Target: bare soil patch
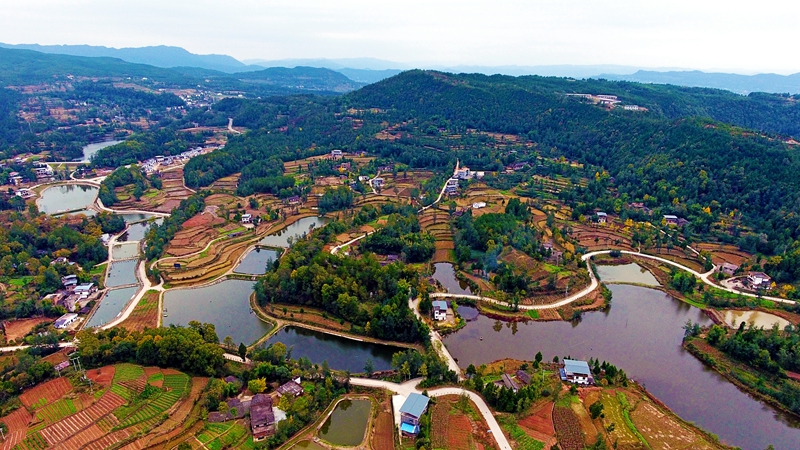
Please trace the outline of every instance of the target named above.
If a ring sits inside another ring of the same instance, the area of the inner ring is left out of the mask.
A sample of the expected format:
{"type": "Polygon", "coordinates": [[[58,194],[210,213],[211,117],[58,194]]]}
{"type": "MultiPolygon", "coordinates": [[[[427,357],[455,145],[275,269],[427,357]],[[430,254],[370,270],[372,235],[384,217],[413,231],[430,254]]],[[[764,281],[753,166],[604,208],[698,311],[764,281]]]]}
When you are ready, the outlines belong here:
{"type": "Polygon", "coordinates": [[[34,318],[9,321],[5,321],[3,324],[7,341],[17,340],[27,335],[37,325],[41,323],[52,323],[54,319],[41,317],[43,318],[34,318]]]}

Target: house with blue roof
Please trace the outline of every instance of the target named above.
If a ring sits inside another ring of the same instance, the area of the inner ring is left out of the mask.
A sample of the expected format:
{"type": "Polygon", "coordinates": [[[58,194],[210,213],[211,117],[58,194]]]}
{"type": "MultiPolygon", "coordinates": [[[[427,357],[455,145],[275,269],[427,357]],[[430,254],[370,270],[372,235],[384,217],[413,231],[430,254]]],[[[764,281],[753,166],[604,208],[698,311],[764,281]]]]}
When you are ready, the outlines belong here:
{"type": "Polygon", "coordinates": [[[585,385],[594,384],[594,380],[589,366],[586,361],[564,359],[564,367],[560,369],[560,375],[562,380],[577,384],[581,384],[585,385]]]}
{"type": "Polygon", "coordinates": [[[403,436],[412,437],[416,436],[420,432],[419,423],[420,418],[425,412],[429,403],[429,398],[421,394],[411,393],[400,408],[400,430],[403,436]]]}
{"type": "Polygon", "coordinates": [[[432,308],[434,320],[439,321],[446,320],[448,306],[447,308],[447,302],[442,300],[437,300],[432,302],[432,308]]]}

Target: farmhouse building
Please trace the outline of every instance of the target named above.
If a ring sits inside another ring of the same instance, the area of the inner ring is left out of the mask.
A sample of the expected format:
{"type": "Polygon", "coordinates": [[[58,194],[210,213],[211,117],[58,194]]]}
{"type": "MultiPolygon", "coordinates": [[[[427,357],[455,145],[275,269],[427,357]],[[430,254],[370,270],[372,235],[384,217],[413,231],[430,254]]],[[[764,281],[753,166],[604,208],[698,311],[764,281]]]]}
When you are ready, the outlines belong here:
{"type": "Polygon", "coordinates": [[[252,215],[250,214],[243,214],[241,217],[241,223],[244,224],[250,224],[252,221],[252,215]]]}
{"type": "Polygon", "coordinates": [[[256,394],[252,399],[250,403],[250,411],[251,427],[254,441],[259,441],[275,433],[276,429],[275,424],[275,419],[272,402],[272,398],[268,395],[264,394],[256,394]]]}
{"type": "Polygon", "coordinates": [[[55,321],[54,326],[57,329],[64,329],[77,320],[78,314],[73,313],[69,313],[62,316],[55,321]]]}
{"type": "Polygon", "coordinates": [[[485,202],[476,202],[472,204],[473,209],[479,209],[487,207],[485,202]]]}
{"type": "Polygon", "coordinates": [[[519,385],[514,381],[510,375],[504,373],[501,377],[503,385],[507,388],[512,390],[516,393],[519,389],[519,385]]]}
{"type": "Polygon", "coordinates": [[[726,275],[731,276],[739,269],[739,266],[731,263],[726,262],[725,261],[720,268],[721,272],[726,275]]]}
{"type": "Polygon", "coordinates": [[[522,370],[519,370],[516,372],[516,376],[523,384],[528,385],[531,383],[531,376],[526,372],[522,370]]]}
{"type": "Polygon", "coordinates": [[[300,384],[300,378],[297,378],[282,385],[277,389],[277,393],[280,398],[285,395],[289,395],[294,397],[298,397],[304,393],[304,389],[300,384]]]}
{"type": "Polygon", "coordinates": [[[330,155],[331,159],[340,159],[343,157],[343,153],[342,150],[336,149],[334,150],[332,150],[330,155]]]}
{"type": "Polygon", "coordinates": [[[607,223],[607,213],[603,212],[597,212],[596,214],[598,223],[603,224],[607,223]]]}
{"type": "Polygon", "coordinates": [[[564,362],[564,367],[560,369],[560,374],[563,381],[567,381],[576,384],[581,384],[586,385],[595,383],[594,382],[588,363],[584,361],[565,359],[564,362]]]}
{"type": "Polygon", "coordinates": [[[413,437],[419,433],[419,420],[427,408],[429,402],[429,398],[421,394],[411,393],[400,408],[401,433],[405,436],[413,437]]]}
{"type": "Polygon", "coordinates": [[[747,280],[750,286],[755,289],[770,289],[771,278],[766,274],[762,272],[752,272],[747,276],[747,280]]]}
{"type": "Polygon", "coordinates": [[[439,321],[446,320],[447,310],[447,305],[446,301],[441,300],[437,300],[432,302],[433,306],[433,314],[434,320],[439,321]]]}

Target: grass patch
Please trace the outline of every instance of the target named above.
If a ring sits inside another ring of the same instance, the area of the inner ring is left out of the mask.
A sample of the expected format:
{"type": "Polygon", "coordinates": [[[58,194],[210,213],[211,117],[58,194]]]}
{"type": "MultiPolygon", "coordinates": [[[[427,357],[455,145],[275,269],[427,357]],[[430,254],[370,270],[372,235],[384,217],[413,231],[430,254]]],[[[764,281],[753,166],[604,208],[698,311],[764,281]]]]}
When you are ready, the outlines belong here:
{"type": "Polygon", "coordinates": [[[118,383],[124,381],[128,381],[137,379],[143,377],[144,373],[142,366],[124,363],[122,364],[117,364],[115,367],[115,374],[113,379],[113,383],[118,383]]]}
{"type": "Polygon", "coordinates": [[[9,279],[8,283],[12,286],[19,287],[23,287],[30,283],[34,277],[30,276],[21,276],[23,277],[18,277],[10,279],[9,279]]]}
{"type": "Polygon", "coordinates": [[[93,267],[89,273],[90,276],[99,276],[104,274],[107,266],[107,263],[101,263],[103,264],[98,264],[93,267]]]}
{"type": "Polygon", "coordinates": [[[527,315],[533,319],[539,319],[539,311],[537,310],[528,310],[527,313],[527,315]]]}

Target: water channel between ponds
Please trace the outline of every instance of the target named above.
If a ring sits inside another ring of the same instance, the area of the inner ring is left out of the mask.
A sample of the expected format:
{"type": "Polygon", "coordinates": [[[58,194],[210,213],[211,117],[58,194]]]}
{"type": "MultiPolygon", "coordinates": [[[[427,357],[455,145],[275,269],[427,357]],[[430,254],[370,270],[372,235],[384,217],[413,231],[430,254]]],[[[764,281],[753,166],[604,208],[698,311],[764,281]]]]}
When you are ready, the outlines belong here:
{"type": "Polygon", "coordinates": [[[472,295],[472,293],[467,284],[458,280],[455,276],[454,266],[450,263],[434,263],[434,272],[432,277],[440,283],[450,293],[472,295]]]}
{"type": "Polygon", "coordinates": [[[92,156],[102,149],[122,142],[124,142],[120,140],[111,140],[107,141],[89,144],[83,147],[83,157],[76,160],[77,162],[88,163],[91,161],[92,156]]]}
{"type": "Polygon", "coordinates": [[[143,240],[152,223],[161,224],[164,220],[160,218],[153,221],[154,222],[145,221],[131,224],[126,232],[121,235],[117,240],[121,242],[132,241],[138,241],[143,240]]]}
{"type": "Polygon", "coordinates": [[[69,184],[70,185],[58,185],[44,189],[41,193],[41,198],[36,201],[40,211],[50,215],[71,211],[82,210],[94,202],[98,195],[99,189],[93,186],[69,184]]]}
{"type": "Polygon", "coordinates": [[[371,410],[371,401],[366,399],[345,399],[340,401],[319,430],[319,436],[326,441],[337,446],[352,447],[357,446],[363,441],[371,410]]]}
{"type": "Polygon", "coordinates": [[[300,219],[278,232],[264,237],[258,244],[270,247],[282,247],[284,248],[289,246],[288,241],[290,237],[298,237],[308,233],[312,225],[316,228],[318,228],[328,223],[330,220],[324,217],[319,217],[313,216],[300,219]]]}
{"type": "Polygon", "coordinates": [[[227,280],[212,285],[198,288],[169,290],[164,293],[164,314],[163,323],[166,327],[171,324],[187,326],[190,321],[195,320],[202,323],[212,323],[221,341],[229,335],[236,344],[243,343],[248,346],[263,336],[273,328],[272,324],[262,321],[251,311],[249,298],[253,291],[254,282],[242,280],[227,280]]]}
{"type": "Polygon", "coordinates": [[[94,313],[86,324],[86,328],[101,326],[116,318],[131,298],[133,298],[138,290],[138,287],[125,288],[110,290],[106,294],[101,300],[99,305],[94,313]]]}
{"type": "MultiPolygon", "coordinates": [[[[584,313],[578,322],[547,322],[505,323],[480,315],[461,330],[444,338],[444,343],[463,369],[472,364],[479,365],[503,358],[532,360],[540,350],[546,359],[570,357],[587,360],[592,357],[611,362],[623,370],[681,417],[720,437],[723,442],[746,449],[762,450],[772,443],[776,449],[796,449],[800,440],[800,421],[757,400],[739,389],[682,348],[683,326],[688,319],[706,325],[711,323],[704,313],[657,290],[631,285],[609,285],[613,297],[610,310],[584,313]]],[[[474,313],[473,308],[461,307],[467,312],[474,313]]]]}
{"type": "Polygon", "coordinates": [[[281,342],[288,348],[292,347],[292,359],[307,357],[312,363],[319,364],[326,360],[333,370],[348,370],[354,373],[363,373],[367,360],[372,359],[374,371],[391,370],[391,359],[393,354],[404,349],[399,347],[356,340],[294,326],[286,326],[274,334],[262,345],[265,347],[276,342],[281,342]]]}
{"type": "Polygon", "coordinates": [[[112,261],[108,273],[105,285],[110,288],[135,284],[138,282],[136,275],[136,267],[138,263],[138,259],[132,259],[134,260],[116,261],[112,261]]]}
{"type": "Polygon", "coordinates": [[[247,274],[260,275],[265,274],[267,270],[267,265],[275,261],[281,256],[281,252],[277,250],[264,248],[255,248],[247,253],[247,254],[235,268],[234,272],[247,274]]]}

